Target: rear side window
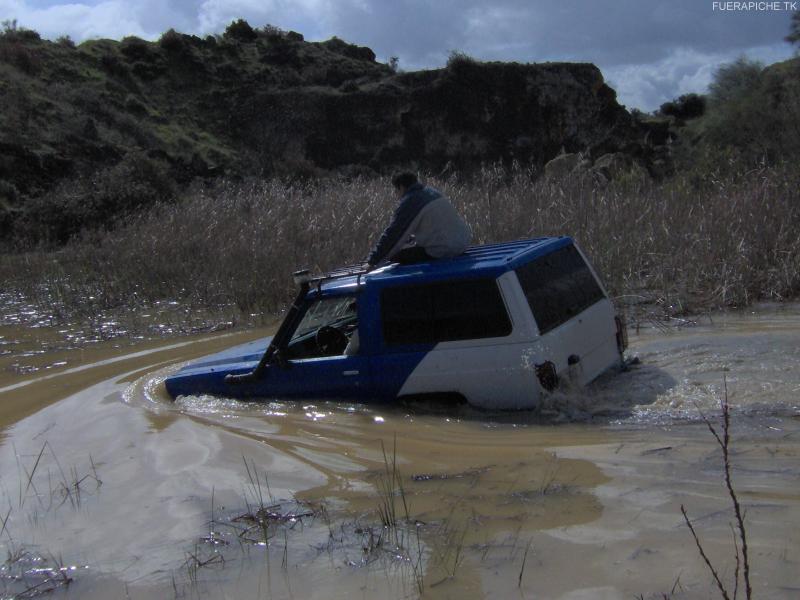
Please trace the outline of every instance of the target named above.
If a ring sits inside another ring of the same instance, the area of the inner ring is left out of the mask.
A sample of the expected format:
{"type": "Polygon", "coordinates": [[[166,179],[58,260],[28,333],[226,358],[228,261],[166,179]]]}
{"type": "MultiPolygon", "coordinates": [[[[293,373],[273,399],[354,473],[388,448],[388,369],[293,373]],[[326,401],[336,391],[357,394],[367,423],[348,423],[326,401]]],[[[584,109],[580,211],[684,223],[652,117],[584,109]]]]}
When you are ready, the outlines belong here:
{"type": "Polygon", "coordinates": [[[387,345],[402,345],[509,336],[512,328],[506,309],[495,280],[491,279],[471,280],[439,282],[431,284],[386,288],[381,295],[381,308],[384,339],[387,345]]]}
{"type": "Polygon", "coordinates": [[[570,245],[553,252],[517,269],[516,273],[541,333],[546,333],[577,315],[603,298],[604,294],[590,270],[575,246],[570,245]]]}

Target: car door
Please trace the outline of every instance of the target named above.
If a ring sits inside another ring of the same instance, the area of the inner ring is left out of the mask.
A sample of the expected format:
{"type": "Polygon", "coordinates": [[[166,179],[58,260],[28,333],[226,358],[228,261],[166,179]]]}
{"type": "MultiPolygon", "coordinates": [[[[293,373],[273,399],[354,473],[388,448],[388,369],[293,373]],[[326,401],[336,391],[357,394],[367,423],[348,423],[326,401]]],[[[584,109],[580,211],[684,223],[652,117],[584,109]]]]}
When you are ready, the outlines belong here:
{"type": "Polygon", "coordinates": [[[363,320],[364,307],[358,306],[356,295],[335,295],[312,298],[303,309],[302,317],[291,337],[287,354],[291,357],[284,362],[271,364],[267,374],[270,396],[291,398],[317,398],[364,399],[372,393],[369,359],[361,349],[350,351],[351,346],[341,346],[332,354],[316,347],[314,332],[322,328],[337,328],[347,331],[350,338],[362,328],[359,322],[363,320]],[[355,307],[356,313],[349,312],[355,307]],[[355,314],[359,319],[353,321],[355,314]]]}
{"type": "Polygon", "coordinates": [[[372,391],[369,359],[362,355],[338,355],[288,360],[285,365],[271,364],[266,375],[271,395],[288,398],[328,398],[362,400],[369,397],[372,391]]]}

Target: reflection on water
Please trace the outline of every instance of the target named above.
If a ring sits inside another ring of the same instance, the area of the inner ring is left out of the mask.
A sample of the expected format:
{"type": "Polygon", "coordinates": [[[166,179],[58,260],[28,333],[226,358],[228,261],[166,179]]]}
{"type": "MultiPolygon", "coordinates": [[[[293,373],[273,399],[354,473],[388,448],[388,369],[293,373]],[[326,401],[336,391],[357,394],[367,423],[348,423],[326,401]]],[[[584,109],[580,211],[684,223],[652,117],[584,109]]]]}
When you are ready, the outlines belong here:
{"type": "MultiPolygon", "coordinates": [[[[633,335],[631,351],[642,363],[584,389],[554,393],[538,411],[492,413],[463,406],[423,403],[387,406],[305,401],[246,402],[205,396],[168,399],[162,380],[187,360],[245,340],[235,335],[182,345],[152,345],[133,359],[124,348],[107,349],[116,359],[94,355],[80,372],[55,370],[23,376],[6,369],[0,407],[66,398],[38,412],[5,409],[6,436],[0,454],[0,505],[11,507],[2,545],[21,544],[88,567],[92,575],[79,578],[65,592],[77,598],[123,597],[126,586],[136,598],[170,595],[327,598],[374,597],[487,597],[602,598],[713,596],[715,589],[681,520],[680,505],[686,506],[711,556],[730,580],[733,564],[728,508],[718,448],[699,418],[699,410],[714,417],[726,381],[734,422],[734,482],[746,507],[757,592],[762,599],[791,597],[800,563],[800,532],[786,525],[800,519],[800,408],[800,321],[793,309],[723,317],[695,327],[633,335]],[[266,547],[243,542],[236,532],[242,513],[262,504],[278,513],[287,505],[309,512],[289,526],[268,525],[266,547]],[[52,501],[53,480],[68,489],[95,466],[103,486],[85,491],[80,508],[52,501]]],[[[27,358],[56,362],[53,351],[27,358]]],[[[26,343],[15,333],[15,348],[26,343]]]]}
{"type": "MultiPolygon", "coordinates": [[[[8,375],[29,375],[86,362],[84,354],[95,346],[102,348],[94,355],[99,356],[113,348],[117,349],[140,345],[147,340],[162,343],[165,336],[190,335],[228,330],[234,326],[238,310],[231,306],[222,305],[213,309],[192,306],[175,301],[158,301],[120,309],[105,308],[92,296],[85,297],[82,314],[67,314],[58,296],[47,286],[43,286],[35,302],[18,293],[0,291],[0,389],[8,375]]],[[[265,322],[261,315],[254,314],[249,316],[251,324],[261,324],[265,322]]]]}

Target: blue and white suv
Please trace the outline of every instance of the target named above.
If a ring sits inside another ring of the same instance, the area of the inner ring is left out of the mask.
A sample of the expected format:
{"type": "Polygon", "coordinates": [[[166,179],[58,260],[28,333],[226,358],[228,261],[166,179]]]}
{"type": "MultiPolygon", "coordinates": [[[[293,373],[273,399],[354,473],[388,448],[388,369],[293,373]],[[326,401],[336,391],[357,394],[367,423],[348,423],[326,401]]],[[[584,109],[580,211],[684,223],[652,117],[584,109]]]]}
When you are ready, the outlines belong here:
{"type": "Polygon", "coordinates": [[[303,282],[297,299],[274,338],[252,342],[190,364],[165,380],[170,396],[208,394],[240,398],[337,398],[371,402],[390,402],[399,398],[432,395],[462,397],[475,406],[490,408],[535,408],[543,392],[553,390],[564,377],[582,386],[610,368],[621,365],[626,342],[625,330],[596,274],[570,237],[523,240],[471,248],[458,257],[405,266],[394,264],[368,272],[345,269],[303,282]]]}

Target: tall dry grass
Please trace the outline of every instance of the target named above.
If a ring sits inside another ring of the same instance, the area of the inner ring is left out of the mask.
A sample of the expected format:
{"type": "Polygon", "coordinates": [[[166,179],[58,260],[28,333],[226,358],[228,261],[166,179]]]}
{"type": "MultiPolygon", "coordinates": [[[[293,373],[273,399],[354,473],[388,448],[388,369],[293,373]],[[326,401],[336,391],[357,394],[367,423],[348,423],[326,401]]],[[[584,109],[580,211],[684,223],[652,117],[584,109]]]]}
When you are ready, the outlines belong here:
{"type": "MultiPolygon", "coordinates": [[[[800,280],[800,171],[788,166],[719,177],[686,175],[658,184],[633,178],[601,185],[589,176],[556,181],[535,178],[523,168],[486,167],[469,178],[429,178],[429,183],[447,192],[472,227],[476,244],[527,237],[565,234],[573,236],[591,259],[614,297],[657,304],[670,313],[746,304],[762,299],[782,300],[798,297],[800,280]]],[[[271,180],[225,182],[212,189],[190,191],[180,203],[158,205],[112,232],[91,232],[55,252],[35,252],[3,257],[0,273],[6,287],[60,307],[64,314],[140,306],[166,299],[202,308],[232,307],[243,315],[277,312],[292,295],[291,271],[303,267],[321,270],[362,260],[390,217],[395,201],[387,180],[358,178],[346,181],[322,180],[300,183],[271,180]]]]}

